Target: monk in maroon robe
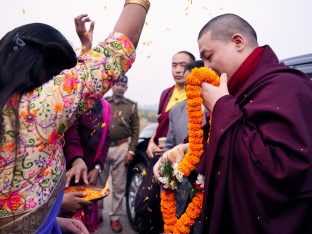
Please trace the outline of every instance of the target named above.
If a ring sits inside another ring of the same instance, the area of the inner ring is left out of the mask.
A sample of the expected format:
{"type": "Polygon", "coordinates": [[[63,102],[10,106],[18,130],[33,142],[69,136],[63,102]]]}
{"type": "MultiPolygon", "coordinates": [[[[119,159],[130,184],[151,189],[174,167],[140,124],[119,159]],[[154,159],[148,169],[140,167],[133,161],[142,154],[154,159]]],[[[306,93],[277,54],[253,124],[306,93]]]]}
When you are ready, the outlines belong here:
{"type": "Polygon", "coordinates": [[[136,197],[135,206],[136,218],[138,219],[139,233],[163,233],[163,222],[160,210],[160,187],[158,183],[153,180],[153,167],[164,151],[164,146],[160,149],[158,139],[162,137],[166,137],[169,129],[169,115],[170,107],[186,99],[180,99],[174,96],[174,90],[184,90],[185,80],[184,74],[186,65],[191,62],[195,61],[195,57],[190,52],[184,51],[180,51],[173,56],[172,61],[172,75],[175,81],[175,85],[164,90],[161,94],[158,111],[158,126],[150,140],[146,152],[149,158],[147,171],[147,175],[144,176],[136,197]]]}
{"type": "Polygon", "coordinates": [[[287,67],[280,62],[269,46],[259,47],[254,29],[244,20],[236,15],[226,14],[214,18],[205,25],[199,34],[198,41],[201,56],[206,66],[211,68],[221,75],[221,83],[218,88],[208,84],[202,84],[202,94],[205,106],[212,112],[211,136],[207,151],[208,155],[203,172],[205,176],[205,187],[202,218],[202,233],[217,234],[229,233],[245,234],[264,233],[299,234],[312,233],[312,82],[301,72],[287,67]]]}

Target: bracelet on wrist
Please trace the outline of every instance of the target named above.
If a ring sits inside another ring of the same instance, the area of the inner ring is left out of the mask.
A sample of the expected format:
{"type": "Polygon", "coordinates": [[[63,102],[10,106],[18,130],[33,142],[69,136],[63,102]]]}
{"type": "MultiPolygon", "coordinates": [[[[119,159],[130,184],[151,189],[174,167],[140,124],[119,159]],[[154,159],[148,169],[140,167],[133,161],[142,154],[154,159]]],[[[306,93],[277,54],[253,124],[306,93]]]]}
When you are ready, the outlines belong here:
{"type": "Polygon", "coordinates": [[[150,7],[150,2],[147,0],[126,0],[124,6],[128,4],[136,4],[140,5],[145,8],[145,9],[147,13],[150,7]]]}
{"type": "Polygon", "coordinates": [[[102,166],[100,164],[96,164],[94,168],[98,170],[99,174],[103,173],[102,172],[102,166]]]}

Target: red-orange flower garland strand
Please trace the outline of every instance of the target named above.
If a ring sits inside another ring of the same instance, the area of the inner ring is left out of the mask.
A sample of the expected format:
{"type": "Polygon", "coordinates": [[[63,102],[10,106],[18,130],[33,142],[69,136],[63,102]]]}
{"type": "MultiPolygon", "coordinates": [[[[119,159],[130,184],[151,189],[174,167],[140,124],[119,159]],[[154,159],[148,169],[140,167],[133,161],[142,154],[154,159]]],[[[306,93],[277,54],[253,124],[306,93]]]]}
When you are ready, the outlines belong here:
{"type": "MultiPolygon", "coordinates": [[[[199,162],[203,151],[203,133],[202,129],[203,113],[201,106],[203,102],[200,91],[200,86],[202,82],[206,82],[216,86],[219,86],[220,79],[215,72],[206,68],[194,68],[191,73],[187,78],[186,94],[188,99],[187,103],[189,135],[189,145],[188,150],[182,161],[179,163],[178,167],[185,177],[187,176],[195,169],[199,162]]],[[[202,191],[197,192],[188,206],[185,213],[178,219],[175,217],[176,209],[175,192],[168,190],[163,190],[161,194],[161,209],[163,218],[165,223],[164,228],[164,233],[185,233],[189,233],[191,228],[195,221],[200,215],[202,207],[203,195],[202,191]]]]}
{"type": "Polygon", "coordinates": [[[197,164],[196,165],[186,166],[191,161],[190,158],[195,158],[198,163],[203,152],[203,146],[202,142],[203,138],[203,132],[201,128],[203,119],[203,113],[201,109],[201,106],[203,102],[200,91],[200,85],[203,81],[211,84],[215,86],[219,86],[220,79],[218,75],[213,71],[209,69],[204,67],[205,68],[193,68],[191,74],[187,76],[186,84],[187,82],[186,90],[186,94],[188,99],[187,103],[187,107],[189,122],[189,131],[188,129],[189,137],[189,146],[188,151],[186,155],[180,163],[179,166],[180,171],[186,176],[188,176],[192,170],[187,170],[187,168],[196,168],[197,164]],[[196,113],[201,113],[201,115],[196,115],[196,113]],[[197,139],[196,143],[192,140],[197,139]],[[197,143],[199,141],[201,143],[197,143]]]}
{"type": "Polygon", "coordinates": [[[162,190],[161,195],[161,209],[162,215],[164,222],[164,232],[167,233],[173,233],[173,228],[176,222],[177,222],[176,211],[176,205],[175,194],[172,192],[168,190],[162,190]]]}
{"type": "Polygon", "coordinates": [[[203,193],[202,192],[198,192],[192,199],[192,201],[188,206],[185,213],[178,219],[176,224],[175,224],[173,233],[177,233],[186,234],[190,232],[190,228],[192,227],[195,222],[195,221],[200,215],[202,207],[203,195],[203,193]]]}

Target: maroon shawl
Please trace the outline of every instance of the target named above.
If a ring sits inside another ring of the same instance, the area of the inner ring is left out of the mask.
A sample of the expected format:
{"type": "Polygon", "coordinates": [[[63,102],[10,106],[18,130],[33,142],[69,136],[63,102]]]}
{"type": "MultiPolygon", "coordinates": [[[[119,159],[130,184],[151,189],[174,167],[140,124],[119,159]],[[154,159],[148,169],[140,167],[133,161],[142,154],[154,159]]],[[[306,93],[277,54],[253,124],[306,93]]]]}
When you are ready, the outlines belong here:
{"type": "Polygon", "coordinates": [[[312,83],[303,73],[280,64],[276,56],[270,47],[266,46],[263,54],[255,70],[240,89],[235,98],[230,95],[225,96],[217,101],[212,116],[211,136],[205,170],[205,187],[202,218],[202,233],[217,234],[230,234],[281,233],[285,234],[304,233],[312,233],[312,109],[312,83]]]}
{"type": "Polygon", "coordinates": [[[233,75],[228,82],[229,93],[235,96],[243,86],[250,76],[253,73],[257,66],[261,58],[264,51],[264,47],[257,47],[246,59],[241,65],[239,68],[233,75]]]}
{"type": "Polygon", "coordinates": [[[109,146],[109,141],[107,132],[108,130],[110,119],[110,106],[105,99],[100,99],[102,100],[97,101],[95,105],[89,112],[82,115],[80,117],[65,133],[64,140],[65,138],[65,144],[63,148],[66,160],[67,165],[67,169],[71,168],[72,162],[78,157],[83,158],[88,168],[88,171],[92,170],[96,164],[104,164],[107,154],[109,146]]]}
{"type": "Polygon", "coordinates": [[[159,114],[158,119],[158,126],[156,132],[156,134],[154,140],[157,145],[158,143],[158,138],[162,137],[166,137],[168,132],[169,126],[169,111],[166,112],[166,108],[168,103],[169,103],[171,97],[175,86],[173,86],[163,91],[160,99],[158,113],[159,114]]]}

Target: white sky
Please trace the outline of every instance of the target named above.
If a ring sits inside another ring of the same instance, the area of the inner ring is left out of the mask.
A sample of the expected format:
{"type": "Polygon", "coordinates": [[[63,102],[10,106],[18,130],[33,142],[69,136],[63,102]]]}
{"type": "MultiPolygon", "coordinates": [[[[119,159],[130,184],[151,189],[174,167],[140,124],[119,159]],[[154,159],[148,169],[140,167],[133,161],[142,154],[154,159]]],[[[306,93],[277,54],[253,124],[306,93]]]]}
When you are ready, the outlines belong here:
{"type": "MultiPolygon", "coordinates": [[[[214,16],[225,13],[234,13],[239,15],[249,22],[255,29],[258,35],[259,45],[269,44],[281,59],[312,52],[312,39],[311,20],[312,0],[264,0],[260,1],[250,0],[192,0],[164,0],[151,0],[151,7],[137,51],[137,59],[131,70],[127,74],[129,78],[129,87],[126,96],[136,101],[141,105],[150,105],[158,103],[161,91],[174,84],[171,72],[171,59],[173,54],[181,50],[187,50],[193,53],[198,60],[199,56],[197,44],[198,31],[214,16]]],[[[94,44],[107,36],[112,29],[121,11],[124,0],[55,0],[51,1],[41,0],[13,0],[7,1],[1,0],[2,10],[0,17],[1,26],[0,31],[1,38],[10,30],[25,23],[40,22],[50,24],[62,32],[68,40],[72,42],[76,49],[80,46],[78,37],[76,36],[73,18],[82,13],[87,13],[96,23],[94,37],[94,44]]]]}

